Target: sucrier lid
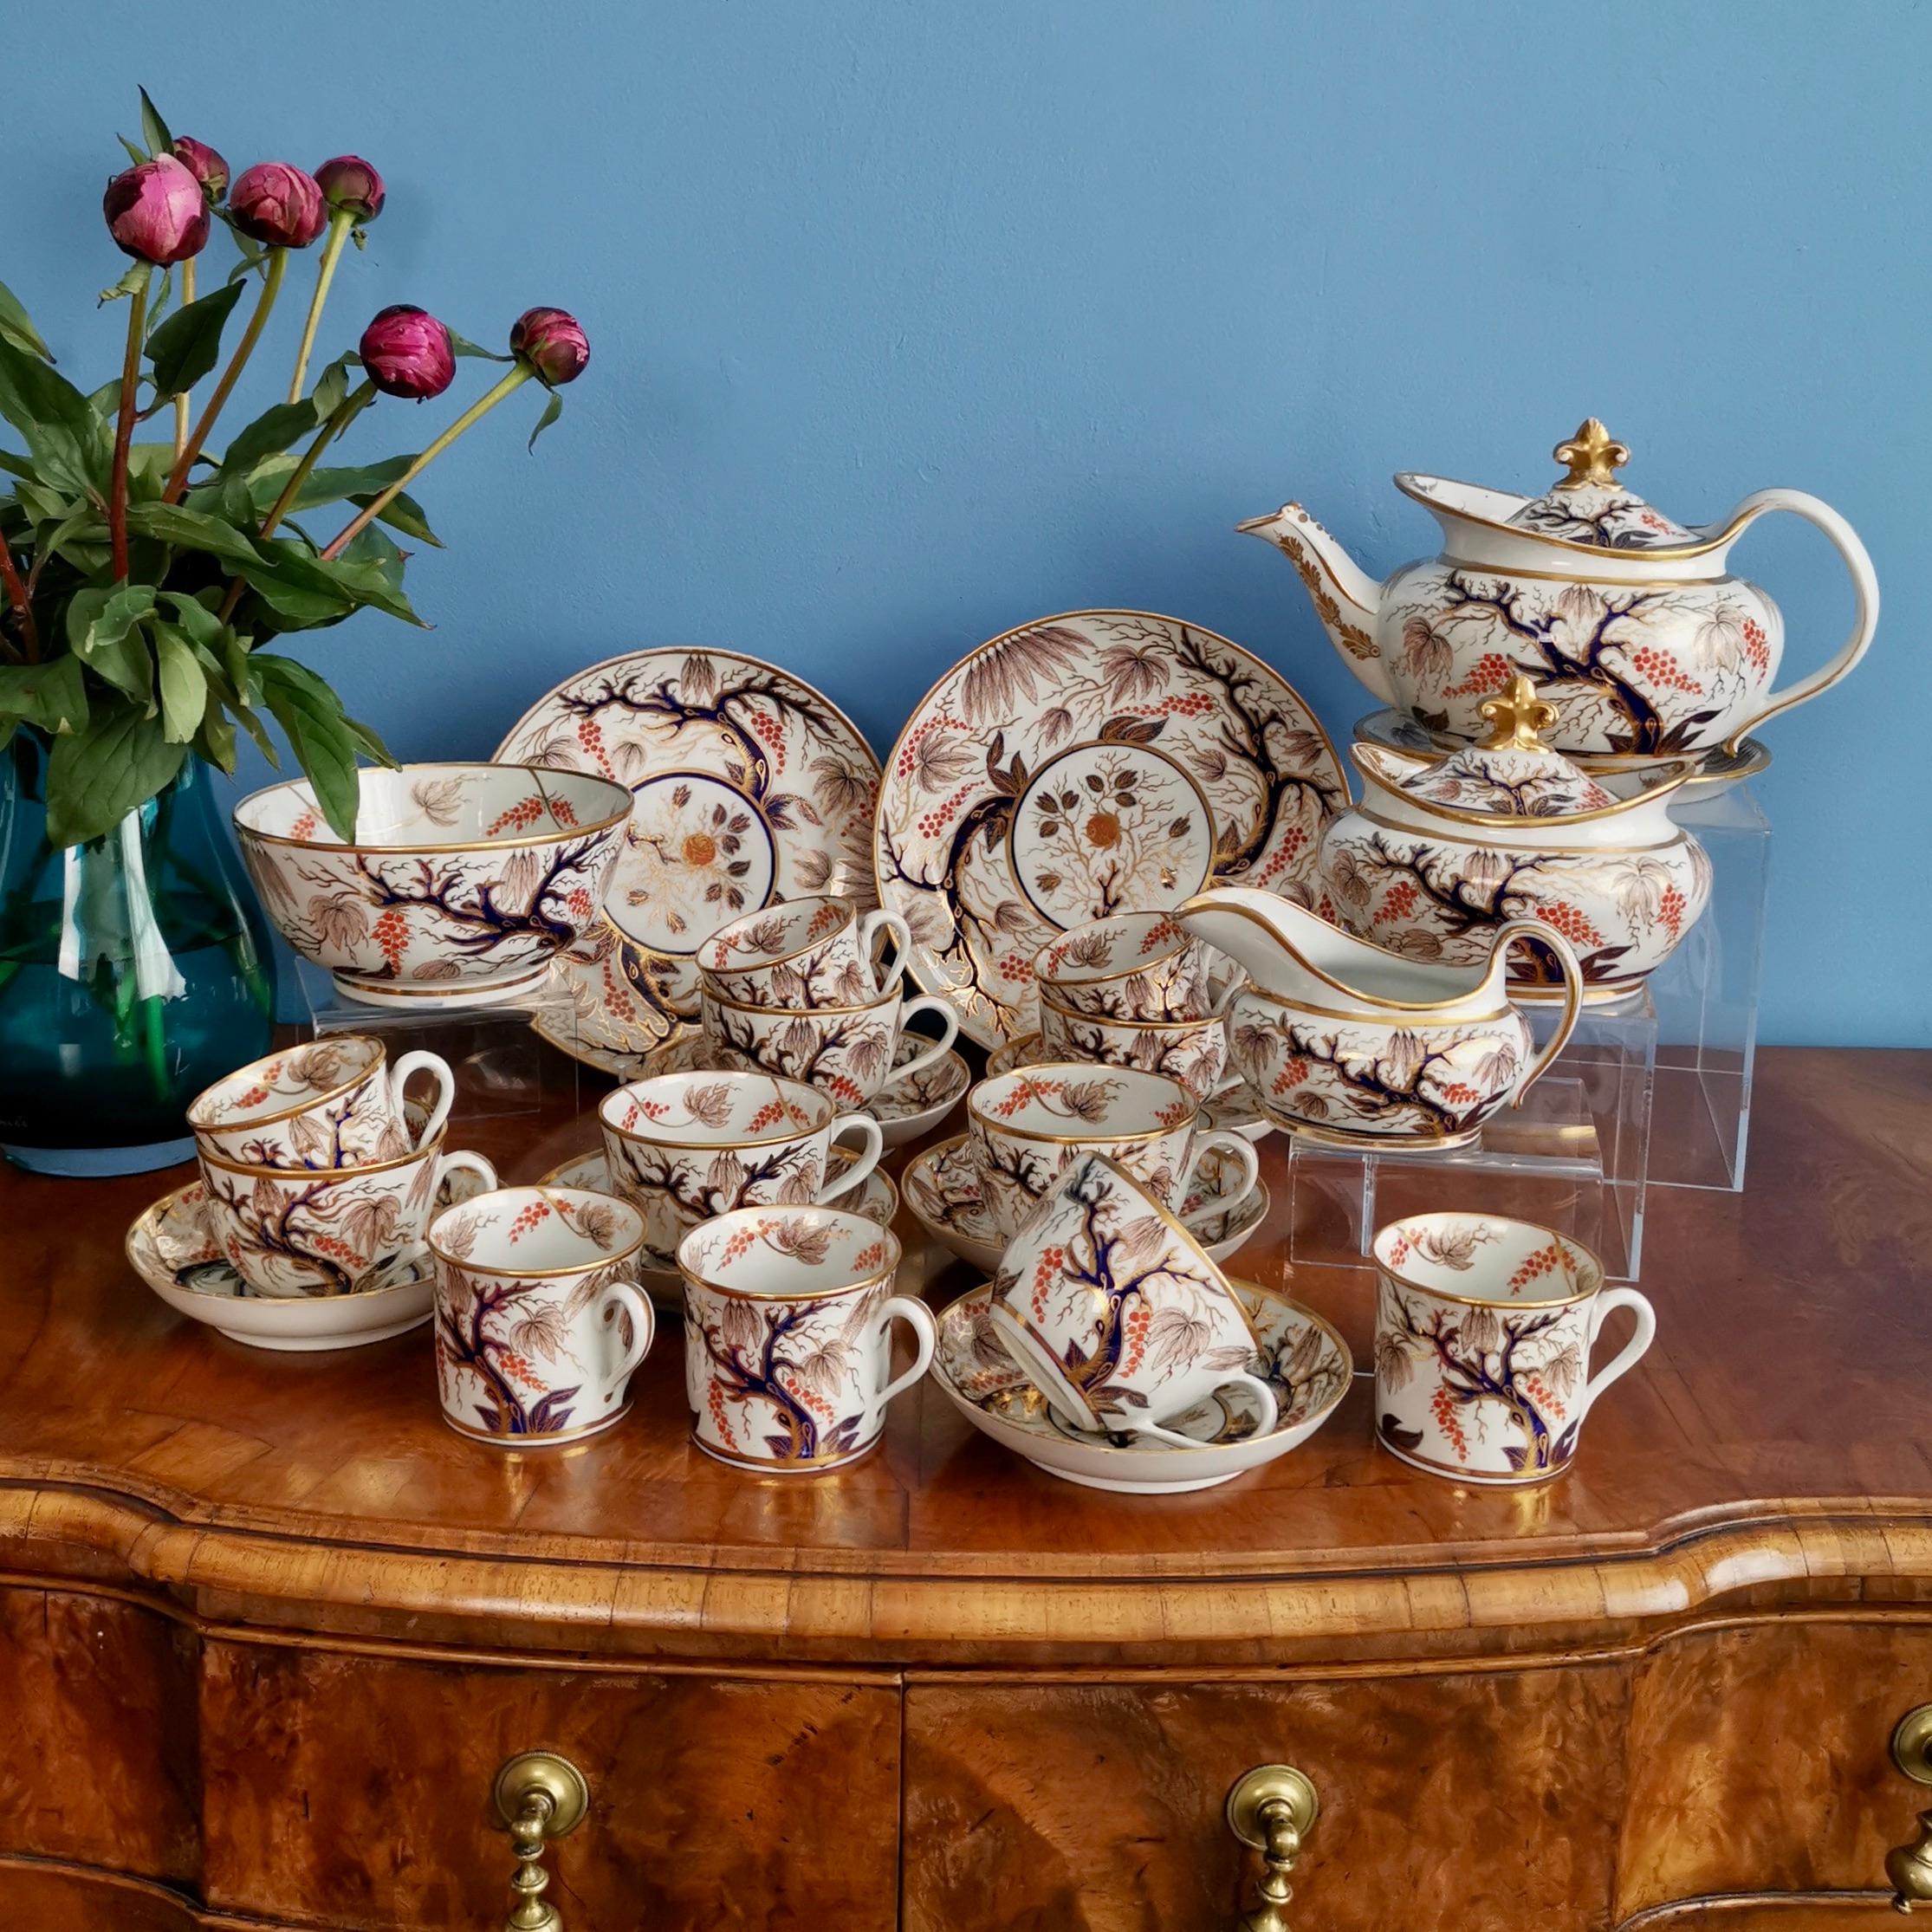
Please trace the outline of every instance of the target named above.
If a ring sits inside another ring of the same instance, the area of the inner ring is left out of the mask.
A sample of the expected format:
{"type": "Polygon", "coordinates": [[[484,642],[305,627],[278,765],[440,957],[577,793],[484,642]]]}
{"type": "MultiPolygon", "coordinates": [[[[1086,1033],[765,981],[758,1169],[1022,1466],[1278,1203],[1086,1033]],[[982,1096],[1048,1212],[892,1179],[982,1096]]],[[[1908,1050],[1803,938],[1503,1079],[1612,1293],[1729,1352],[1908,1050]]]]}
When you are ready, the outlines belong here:
{"type": "Polygon", "coordinates": [[[1537,697],[1532,680],[1519,672],[1501,695],[1481,704],[1481,713],[1493,729],[1482,745],[1465,749],[1401,781],[1400,791],[1421,801],[1468,814],[1488,814],[1501,817],[1559,817],[1613,807],[1624,802],[1563,755],[1546,747],[1538,734],[1557,722],[1556,707],[1537,697]]]}
{"type": "Polygon", "coordinates": [[[1566,466],[1566,474],[1541,496],[1527,502],[1509,516],[1507,524],[1571,542],[1622,550],[1675,548],[1694,541],[1696,534],[1666,516],[1621,485],[1613,472],[1631,459],[1629,447],[1611,438],[1604,425],[1593,417],[1582,423],[1573,438],[1556,445],[1553,454],[1566,466]]]}

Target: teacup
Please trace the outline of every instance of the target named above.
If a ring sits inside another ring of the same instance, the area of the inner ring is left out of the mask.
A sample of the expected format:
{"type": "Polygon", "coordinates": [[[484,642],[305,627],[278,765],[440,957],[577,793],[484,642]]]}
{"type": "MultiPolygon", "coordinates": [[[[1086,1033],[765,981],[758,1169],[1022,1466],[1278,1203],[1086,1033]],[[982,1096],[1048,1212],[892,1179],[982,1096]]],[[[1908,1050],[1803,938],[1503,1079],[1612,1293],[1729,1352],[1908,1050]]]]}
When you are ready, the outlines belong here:
{"type": "Polygon", "coordinates": [[[811,1009],[864,1005],[898,988],[909,956],[910,935],[904,920],[896,912],[878,910],[861,916],[852,900],[820,894],[773,904],[735,919],[714,932],[698,951],[703,983],[727,998],[757,1007],[811,1009]],[[890,934],[896,946],[892,961],[881,976],[877,963],[879,934],[890,934]]]}
{"type": "Polygon", "coordinates": [[[1039,990],[1069,1012],[1118,1020],[1195,1020],[1207,1018],[1213,1010],[1208,949],[1185,931],[1168,911],[1122,913],[1088,923],[1057,936],[1040,949],[1033,963],[1039,990]]]}
{"type": "Polygon", "coordinates": [[[324,1036],[256,1060],[210,1086],[189,1105],[187,1118],[199,1150],[244,1165],[295,1170],[340,1169],[396,1158],[437,1138],[446,1122],[454,1094],[454,1078],[447,1063],[433,1052],[410,1052],[388,1070],[384,1045],[374,1037],[351,1034],[324,1036]],[[405,1118],[404,1089],[419,1071],[431,1075],[437,1091],[425,1125],[413,1138],[405,1118]]]}
{"type": "Polygon", "coordinates": [[[299,1170],[236,1164],[204,1150],[199,1157],[206,1193],[205,1220],[236,1270],[256,1293],[272,1296],[335,1295],[356,1292],[363,1281],[405,1250],[422,1245],[439,1188],[451,1173],[464,1170],[481,1177],[489,1190],[500,1186],[493,1166],[479,1154],[464,1150],[444,1154],[439,1136],[413,1152],[394,1159],[331,1170],[299,1170]]]}
{"type": "Polygon", "coordinates": [[[764,1474],[817,1473],[855,1461],[878,1443],[888,1403],[924,1375],[933,1353],[936,1325],[924,1302],[890,1293],[901,1255],[894,1235],[859,1215],[834,1209],[780,1207],[741,1209],[709,1222],[684,1238],[677,1258],[684,1279],[686,1384],[697,1445],[721,1461],[764,1474]],[[897,1378],[891,1377],[891,1326],[896,1318],[912,1329],[917,1347],[913,1366],[897,1378]]]}
{"type": "Polygon", "coordinates": [[[645,1265],[663,1271],[673,1268],[677,1244],[692,1228],[720,1214],[747,1206],[829,1203],[850,1192],[871,1176],[883,1149],[883,1131],[871,1115],[840,1115],[833,1099],[808,1086],[761,1073],[688,1072],[659,1075],[618,1088],[601,1101],[599,1114],[613,1189],[645,1216],[645,1265]],[[851,1158],[834,1172],[829,1157],[832,1147],[856,1140],[851,1158]]]}
{"type": "Polygon", "coordinates": [[[958,1015],[946,1000],[930,995],[907,1001],[898,988],[875,1000],[848,1007],[790,1008],[752,1006],[706,989],[702,994],[703,1025],[720,1056],[727,1064],[803,1082],[829,1095],[843,1109],[863,1106],[888,1087],[897,1087],[944,1059],[959,1031],[958,1015]],[[901,1064],[894,1065],[900,1033],[916,1018],[929,1012],[940,1017],[941,1034],[928,1050],[901,1064]]]}
{"type": "Polygon", "coordinates": [[[967,1115],[986,1209],[1002,1241],[1011,1238],[1077,1155],[1099,1151],[1121,1166],[1169,1211],[1193,1193],[1196,1171],[1211,1153],[1234,1163],[1242,1179],[1182,1219],[1190,1231],[1212,1216],[1223,1215],[1249,1196],[1257,1183],[1258,1164],[1253,1145],[1239,1134],[1222,1130],[1201,1131],[1199,1103],[1183,1084],[1164,1074],[1073,1062],[1047,1062],[982,1080],[968,1095],[967,1115]]]}
{"type": "Polygon", "coordinates": [[[1602,1393],[1643,1357],[1656,1336],[1655,1313],[1648,1299],[1634,1288],[1605,1288],[1602,1264],[1585,1247],[1546,1229],[1495,1216],[1446,1210],[1407,1217],[1378,1229],[1372,1247],[1379,1276],[1374,1351],[1378,1436],[1391,1454],[1425,1470],[1472,1483],[1521,1484],[1546,1480],[1569,1466],[1584,1417],[1602,1393]],[[1590,1352],[1609,1314],[1627,1306],[1636,1319],[1633,1338],[1600,1371],[1589,1374],[1590,1352]]]}
{"type": "Polygon", "coordinates": [[[438,1394],[445,1421],[461,1434],[518,1449],[574,1442],[607,1428],[626,1413],[628,1380],[652,1345],[655,1319],[650,1302],[633,1281],[644,1236],[644,1216],[634,1208],[603,1194],[578,1189],[532,1186],[498,1190],[446,1209],[430,1224],[427,1240],[435,1261],[435,1352],[438,1394]]]}
{"type": "Polygon", "coordinates": [[[1236,1082],[1226,1078],[1227,1043],[1224,1023],[1217,1017],[1174,1021],[1144,1019],[1111,1020],[1072,1011],[1056,1003],[1043,989],[1038,997],[1041,1047],[1049,1058],[1061,1061],[1077,1060],[1163,1073],[1179,1081],[1196,1099],[1204,1102],[1236,1082]]]}
{"type": "Polygon", "coordinates": [[[1214,1263],[1177,1220],[1123,1169],[1102,1155],[1087,1154],[1073,1160],[1008,1247],[994,1284],[989,1312],[1002,1339],[1064,1423],[1073,1428],[1148,1436],[1185,1449],[1199,1449],[1199,1439],[1161,1426],[1231,1384],[1248,1388],[1261,1408],[1259,1433],[1272,1431],[1278,1417],[1274,1389],[1255,1369],[1262,1352],[1246,1311],[1214,1263]]]}

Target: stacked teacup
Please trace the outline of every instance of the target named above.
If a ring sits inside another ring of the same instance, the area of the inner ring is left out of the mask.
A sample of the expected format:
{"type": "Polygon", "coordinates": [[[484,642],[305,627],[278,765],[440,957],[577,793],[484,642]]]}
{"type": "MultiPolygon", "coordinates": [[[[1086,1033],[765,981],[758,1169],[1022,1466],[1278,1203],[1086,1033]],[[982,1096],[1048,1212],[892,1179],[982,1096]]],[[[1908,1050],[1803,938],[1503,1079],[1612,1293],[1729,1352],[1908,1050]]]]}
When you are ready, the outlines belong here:
{"type": "Polygon", "coordinates": [[[1234,1083],[1224,1077],[1228,1045],[1219,1006],[1210,984],[1210,951],[1164,912],[1134,912],[1102,918],[1060,935],[1041,949],[1034,962],[1040,1013],[1040,1056],[1054,1061],[1083,1060],[1170,1075],[1203,1102],[1234,1083]]]}
{"type": "Polygon", "coordinates": [[[206,1228],[248,1287],[256,1294],[278,1297],[345,1295],[388,1286],[400,1269],[428,1266],[424,1238],[443,1184],[455,1171],[468,1171],[492,1190],[498,1184],[492,1166],[476,1152],[444,1151],[444,1131],[455,1087],[451,1068],[433,1053],[411,1053],[389,1067],[382,1042],[365,1034],[324,1037],[251,1063],[205,1089],[187,1110],[202,1172],[206,1228]],[[418,1073],[431,1077],[435,1098],[418,1118],[405,1102],[405,1087],[418,1073]]]}
{"type": "Polygon", "coordinates": [[[1244,1389],[1258,1409],[1255,1434],[1272,1433],[1280,1417],[1275,1389],[1264,1372],[1268,1362],[1245,1306],[1209,1256],[1143,1179],[1103,1151],[1080,1151],[1066,1163],[1008,1246],[989,1303],[993,1328],[1063,1426],[1079,1432],[1144,1438],[1186,1453],[1209,1449],[1209,1439],[1170,1426],[1223,1390],[1244,1389]]]}
{"type": "Polygon", "coordinates": [[[822,895],[788,901],[735,919],[706,939],[698,954],[703,1023],[716,1058],[723,1066],[803,1084],[827,1096],[841,1113],[865,1108],[884,1092],[943,1060],[958,1034],[958,1015],[947,1001],[931,995],[906,1000],[901,983],[911,941],[904,919],[888,911],[860,914],[850,900],[822,895]],[[939,1035],[930,1047],[903,1058],[901,1042],[911,1021],[927,1014],[939,1020],[939,1035]],[[889,934],[895,948],[889,966],[878,965],[881,938],[889,934]]]}

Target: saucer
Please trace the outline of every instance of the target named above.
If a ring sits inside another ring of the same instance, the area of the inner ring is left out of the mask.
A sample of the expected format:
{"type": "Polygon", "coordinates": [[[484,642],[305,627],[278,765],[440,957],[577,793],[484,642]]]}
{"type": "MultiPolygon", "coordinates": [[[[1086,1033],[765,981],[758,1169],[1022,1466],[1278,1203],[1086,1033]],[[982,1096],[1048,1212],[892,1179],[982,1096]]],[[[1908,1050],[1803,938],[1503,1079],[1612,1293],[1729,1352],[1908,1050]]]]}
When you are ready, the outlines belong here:
{"type": "Polygon", "coordinates": [[[975,1428],[1048,1474],[1086,1487],[1125,1494],[1177,1494],[1211,1488],[1276,1459],[1306,1441],[1332,1412],[1349,1387],[1354,1367],[1345,1343],[1330,1325],[1303,1306],[1242,1280],[1229,1283],[1247,1309],[1267,1361],[1264,1372],[1278,1396],[1279,1418],[1272,1431],[1256,1433],[1260,1408],[1250,1391],[1233,1384],[1167,1424],[1201,1444],[1190,1450],[1153,1441],[1074,1430],[1063,1423],[1006,1352],[989,1316],[990,1284],[982,1285],[952,1303],[941,1313],[930,1378],[975,1428]]]}
{"type": "MultiPolygon", "coordinates": [[[[903,1175],[906,1207],[926,1232],[960,1258],[990,1274],[997,1269],[1006,1243],[983,1212],[969,1135],[960,1133],[928,1149],[909,1163],[903,1175]]],[[[1270,1198],[1266,1183],[1258,1183],[1254,1191],[1232,1209],[1207,1222],[1196,1238],[1217,1263],[1229,1258],[1257,1231],[1269,1212],[1270,1198]]],[[[1210,1184],[1220,1177],[1218,1164],[1205,1178],[1210,1184]]],[[[1200,1197],[1190,1197],[1183,1209],[1197,1207],[1200,1197]]]]}
{"type": "MultiPolygon", "coordinates": [[[[1237,1133],[1256,1143],[1274,1130],[1276,1124],[1266,1115],[1248,1084],[1244,1080],[1203,1105],[1202,1118],[1204,1126],[1237,1133]]],[[[987,1078],[991,1079],[1021,1067],[1045,1063],[1049,1057],[1038,1034],[1028,1034],[988,1054],[987,1078]]]]}
{"type": "MultiPolygon", "coordinates": [[[[425,1245],[402,1251],[374,1271],[366,1287],[340,1296],[261,1296],[250,1288],[224,1255],[202,1218],[204,1188],[198,1180],[163,1197],[139,1216],[128,1230],[124,1248],[130,1265],[157,1296],[179,1313],[245,1345],[283,1352],[315,1352],[362,1345],[400,1334],[428,1319],[435,1283],[431,1254],[425,1245]]],[[[485,1191],[480,1177],[459,1169],[444,1181],[438,1200],[439,1209],[485,1191]]]]}
{"type": "MultiPolygon", "coordinates": [[[[972,1081],[969,1068],[957,1050],[949,1050],[943,1059],[896,1088],[887,1087],[864,1108],[879,1122],[886,1150],[897,1147],[935,1130],[963,1099],[972,1081]]],[[[647,1052],[632,1054],[567,1043],[546,1031],[540,1020],[532,1021],[534,1030],[587,1063],[628,1081],[672,1073],[725,1070],[705,1034],[694,1033],[647,1052]]],[[[903,1034],[895,1048],[895,1064],[902,1064],[932,1045],[930,1041],[912,1034],[903,1034]]]]}
{"type": "MultiPolygon", "coordinates": [[[[606,1152],[600,1147],[564,1161],[541,1177],[535,1185],[574,1188],[613,1195],[606,1152]]],[[[876,1168],[857,1189],[832,1205],[854,1211],[889,1229],[898,1208],[900,1195],[891,1177],[876,1168]]],[[[635,1271],[637,1284],[645,1291],[659,1313],[683,1315],[682,1279],[675,1268],[639,1267],[635,1271]]],[[[853,1157],[844,1148],[833,1148],[831,1158],[847,1164],[853,1157]]]]}

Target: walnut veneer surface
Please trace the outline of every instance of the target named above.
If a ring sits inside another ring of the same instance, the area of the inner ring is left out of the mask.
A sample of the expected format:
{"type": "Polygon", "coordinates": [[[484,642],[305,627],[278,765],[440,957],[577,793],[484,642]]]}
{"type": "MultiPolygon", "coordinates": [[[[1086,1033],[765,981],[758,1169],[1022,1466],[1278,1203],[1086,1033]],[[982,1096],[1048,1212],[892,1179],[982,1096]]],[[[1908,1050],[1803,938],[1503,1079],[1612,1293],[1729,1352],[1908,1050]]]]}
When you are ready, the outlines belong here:
{"type": "MultiPolygon", "coordinates": [[[[0,1175],[6,1355],[0,1374],[0,1695],[14,1747],[0,1757],[0,1885],[49,1926],[496,1926],[507,1909],[508,1847],[486,1805],[495,1765],[533,1743],[567,1749],[592,1779],[593,1819],[553,1857],[571,1928],[756,1925],[1189,1929],[1225,1920],[1245,1869],[1218,1814],[1229,1782],[1254,1762],[1286,1758],[1314,1776],[1325,1808],[1298,1875],[1298,1919],[1311,1925],[1820,1927],[1870,1923],[1885,1846],[1908,1837],[1916,1796],[1884,1757],[1890,1722],[1932,1693],[1932,1054],[1781,1050],[1760,1056],[1749,1186],[1741,1196],[1652,1191],[1643,1286],[1658,1306],[1658,1344],[1589,1419],[1573,1471],[1534,1491],[1465,1490],[1412,1471],[1373,1447],[1365,1379],[1309,1444],[1266,1470],[1200,1496],[1130,1499],[1056,1483],[976,1436],[930,1385],[899,1402],[871,1460],[829,1478],[749,1480],[687,1445],[677,1330],[663,1328],[622,1425],[578,1449],[512,1455],[460,1438],[439,1423],[425,1332],[333,1356],[261,1354],[178,1319],[124,1265],[124,1225],[175,1176],[89,1185],[0,1175]]],[[[1287,1270],[1280,1186],[1271,1225],[1234,1267],[1330,1315],[1367,1364],[1372,1280],[1353,1270],[1287,1270]]],[[[582,1118],[464,1137],[527,1179],[593,1137],[582,1118]]],[[[973,1277],[913,1241],[906,1278],[941,1304],[973,1277]]]]}

